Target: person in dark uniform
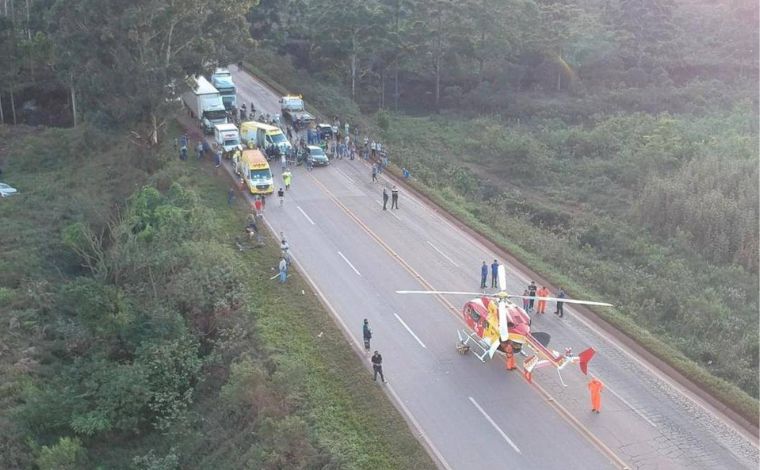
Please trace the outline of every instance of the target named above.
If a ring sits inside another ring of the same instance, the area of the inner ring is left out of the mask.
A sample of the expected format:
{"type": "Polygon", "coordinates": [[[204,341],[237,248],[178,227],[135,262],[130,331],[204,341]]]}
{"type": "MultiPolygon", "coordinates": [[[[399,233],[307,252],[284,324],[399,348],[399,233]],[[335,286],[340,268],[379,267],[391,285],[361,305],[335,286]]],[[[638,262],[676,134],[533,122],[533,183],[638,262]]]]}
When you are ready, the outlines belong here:
{"type": "Polygon", "coordinates": [[[485,289],[486,287],[487,278],[488,274],[488,267],[485,261],[483,261],[481,268],[481,288],[485,289]]]}
{"type": "Polygon", "coordinates": [[[498,285],[498,270],[499,264],[498,262],[495,258],[491,266],[492,281],[491,286],[492,288],[496,288],[498,285]]]}
{"type": "Polygon", "coordinates": [[[389,197],[388,193],[386,188],[383,188],[383,210],[387,210],[387,204],[389,197]]]}
{"type": "Polygon", "coordinates": [[[398,189],[395,185],[392,187],[391,194],[391,208],[392,210],[395,206],[395,209],[399,209],[398,204],[398,189]]]}
{"type": "MultiPolygon", "coordinates": [[[[564,314],[563,307],[564,302],[562,302],[558,300],[556,303],[556,310],[555,314],[556,314],[561,318],[562,318],[564,314]]],[[[564,290],[560,287],[556,295],[557,300],[558,299],[562,299],[566,297],[564,290]]]]}
{"type": "Polygon", "coordinates": [[[531,281],[530,285],[528,287],[529,294],[531,298],[529,300],[529,310],[532,311],[534,307],[534,303],[536,295],[537,287],[535,283],[535,281],[531,281]]]}
{"type": "Polygon", "coordinates": [[[382,357],[378,351],[375,351],[371,359],[372,365],[373,363],[374,379],[372,380],[376,381],[378,373],[379,374],[383,383],[387,383],[384,377],[382,367],[382,357]]]}
{"type": "Polygon", "coordinates": [[[363,337],[365,350],[368,354],[370,350],[370,342],[372,335],[371,329],[369,327],[368,320],[364,318],[363,327],[363,337]]]}

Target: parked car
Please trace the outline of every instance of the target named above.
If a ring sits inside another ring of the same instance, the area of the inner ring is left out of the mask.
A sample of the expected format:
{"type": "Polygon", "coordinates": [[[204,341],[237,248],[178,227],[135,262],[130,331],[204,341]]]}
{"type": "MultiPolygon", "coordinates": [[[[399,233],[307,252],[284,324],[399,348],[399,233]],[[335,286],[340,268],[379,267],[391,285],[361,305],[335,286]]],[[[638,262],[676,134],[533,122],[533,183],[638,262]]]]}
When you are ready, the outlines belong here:
{"type": "Polygon", "coordinates": [[[14,195],[18,193],[17,189],[14,188],[9,185],[4,183],[0,183],[0,197],[4,197],[2,198],[8,197],[14,195]]]}
{"type": "Polygon", "coordinates": [[[310,155],[312,162],[312,166],[325,166],[329,164],[329,160],[327,156],[321,147],[317,146],[306,146],[307,159],[310,155]]]}
{"type": "Polygon", "coordinates": [[[323,141],[334,138],[336,132],[334,128],[329,124],[319,123],[321,124],[317,124],[316,129],[320,140],[323,141]]]}

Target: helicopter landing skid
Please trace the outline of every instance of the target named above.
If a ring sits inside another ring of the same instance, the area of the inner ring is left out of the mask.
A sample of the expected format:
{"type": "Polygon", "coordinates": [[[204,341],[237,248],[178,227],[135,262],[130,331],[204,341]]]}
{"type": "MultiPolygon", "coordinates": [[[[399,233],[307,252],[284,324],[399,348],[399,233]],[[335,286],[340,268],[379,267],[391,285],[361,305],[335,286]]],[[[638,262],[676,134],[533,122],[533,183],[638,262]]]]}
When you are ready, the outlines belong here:
{"type": "Polygon", "coordinates": [[[473,349],[473,353],[480,361],[485,363],[490,358],[489,353],[489,346],[481,341],[480,338],[473,333],[465,330],[457,330],[458,341],[456,346],[457,350],[460,354],[465,354],[473,349]]]}

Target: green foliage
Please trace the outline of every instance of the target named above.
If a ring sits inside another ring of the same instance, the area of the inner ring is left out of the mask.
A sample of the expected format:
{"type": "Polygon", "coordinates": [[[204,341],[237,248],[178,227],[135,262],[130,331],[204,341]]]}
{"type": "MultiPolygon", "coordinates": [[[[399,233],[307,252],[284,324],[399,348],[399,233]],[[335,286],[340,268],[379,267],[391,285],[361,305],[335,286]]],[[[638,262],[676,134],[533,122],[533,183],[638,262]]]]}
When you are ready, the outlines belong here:
{"type": "Polygon", "coordinates": [[[136,361],[146,373],[146,380],[150,391],[148,406],[150,410],[154,428],[165,431],[186,409],[192,402],[193,392],[195,384],[199,379],[199,374],[202,363],[199,356],[198,343],[195,338],[186,336],[167,341],[143,345],[137,352],[136,361]]]}
{"type": "Polygon", "coordinates": [[[462,211],[463,217],[488,227],[485,232],[509,241],[510,251],[520,250],[557,272],[594,292],[590,296],[612,299],[638,327],[653,331],[714,374],[738,385],[755,397],[758,392],[757,374],[747,373],[754,365],[758,315],[756,249],[758,236],[757,185],[758,172],[756,150],[750,147],[753,131],[742,106],[730,113],[699,118],[664,115],[601,116],[592,125],[570,126],[559,120],[540,120],[519,126],[494,119],[450,120],[394,116],[387,140],[399,166],[408,167],[427,190],[432,189],[448,207],[462,211]],[[482,193],[472,189],[481,187],[491,188],[482,193]]]}
{"type": "Polygon", "coordinates": [[[36,464],[40,470],[78,470],[84,465],[86,457],[86,452],[79,439],[66,437],[61,437],[55,445],[51,446],[43,446],[40,451],[40,454],[36,460],[36,464]]]}
{"type": "Polygon", "coordinates": [[[152,448],[147,454],[140,456],[134,457],[132,461],[132,468],[135,470],[176,470],[180,468],[180,460],[173,449],[166,455],[162,457],[156,456],[155,452],[152,448]]]}
{"type": "MultiPolygon", "coordinates": [[[[541,101],[554,98],[557,93],[568,94],[557,113],[583,119],[603,110],[697,112],[715,104],[717,95],[755,94],[758,69],[756,54],[757,30],[748,18],[757,18],[757,5],[748,0],[728,2],[654,0],[528,1],[465,0],[456,2],[434,0],[366,1],[342,0],[338,5],[321,0],[308,2],[265,2],[249,18],[268,18],[253,24],[254,38],[285,56],[251,61],[291,89],[314,88],[316,84],[291,84],[302,73],[276,73],[272,63],[292,61],[319,79],[338,84],[357,103],[370,110],[390,108],[437,110],[442,108],[525,117],[538,117],[544,104],[532,99],[524,102],[524,91],[535,91],[541,101]],[[335,7],[337,14],[324,16],[325,9],[335,7]]],[[[310,101],[320,97],[306,93],[310,101]]]]}
{"type": "Polygon", "coordinates": [[[390,117],[388,113],[384,110],[380,110],[376,115],[377,126],[383,131],[386,132],[388,131],[390,124],[390,117]]]}

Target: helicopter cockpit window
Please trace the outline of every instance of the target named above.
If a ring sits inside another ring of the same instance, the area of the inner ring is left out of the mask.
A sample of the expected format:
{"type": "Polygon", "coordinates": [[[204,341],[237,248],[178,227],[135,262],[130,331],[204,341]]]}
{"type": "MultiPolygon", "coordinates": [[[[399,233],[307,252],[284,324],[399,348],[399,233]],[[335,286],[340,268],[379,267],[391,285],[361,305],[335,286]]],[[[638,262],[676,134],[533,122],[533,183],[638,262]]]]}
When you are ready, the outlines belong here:
{"type": "Polygon", "coordinates": [[[479,322],[479,321],[481,317],[480,316],[473,308],[469,307],[468,308],[468,313],[471,318],[475,323],[479,322]]]}

